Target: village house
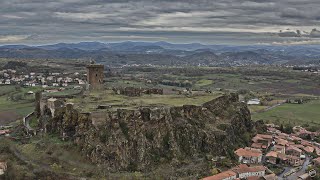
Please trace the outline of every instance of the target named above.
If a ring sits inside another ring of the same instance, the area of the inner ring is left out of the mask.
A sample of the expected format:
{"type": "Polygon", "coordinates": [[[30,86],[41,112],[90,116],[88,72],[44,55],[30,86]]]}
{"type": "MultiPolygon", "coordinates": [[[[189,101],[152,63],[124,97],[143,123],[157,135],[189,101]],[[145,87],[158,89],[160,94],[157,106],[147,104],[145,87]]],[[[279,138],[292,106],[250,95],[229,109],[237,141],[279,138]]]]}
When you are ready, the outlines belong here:
{"type": "Polygon", "coordinates": [[[237,173],[234,172],[230,170],[229,171],[225,171],[220,173],[213,176],[207,177],[202,179],[205,180],[233,180],[237,178],[237,173]]]}
{"type": "Polygon", "coordinates": [[[312,160],[313,165],[319,167],[320,167],[320,157],[317,158],[312,160]]]}
{"type": "Polygon", "coordinates": [[[235,155],[236,154],[238,158],[238,162],[240,163],[251,164],[256,164],[261,163],[262,159],[262,151],[259,149],[252,148],[248,147],[244,148],[241,148],[235,151],[235,155]]]}
{"type": "Polygon", "coordinates": [[[273,151],[280,153],[285,154],[285,151],[286,149],[284,145],[275,145],[272,147],[273,151]]]}
{"type": "Polygon", "coordinates": [[[312,145],[309,141],[303,140],[301,140],[301,144],[305,146],[311,146],[312,145]]]}
{"type": "Polygon", "coordinates": [[[266,154],[266,156],[267,162],[273,164],[286,164],[292,166],[298,166],[302,165],[303,161],[300,158],[300,157],[289,155],[287,155],[273,151],[272,151],[266,154]]]}
{"type": "Polygon", "coordinates": [[[310,146],[306,146],[306,147],[302,149],[307,153],[313,153],[315,149],[316,148],[314,148],[310,146]]]}
{"type": "Polygon", "coordinates": [[[262,149],[267,149],[273,142],[273,137],[272,135],[262,134],[257,134],[256,136],[252,138],[252,142],[255,143],[262,144],[262,149]]]}
{"type": "Polygon", "coordinates": [[[275,164],[279,164],[278,154],[280,153],[274,151],[270,151],[270,152],[266,154],[266,159],[268,163],[275,164]]]}
{"type": "Polygon", "coordinates": [[[287,140],[280,138],[278,138],[275,140],[277,145],[286,146],[287,146],[289,142],[287,140]]]}
{"type": "Polygon", "coordinates": [[[290,146],[286,148],[286,154],[288,155],[295,156],[300,158],[302,154],[302,150],[298,148],[293,146],[290,146]]]}
{"type": "Polygon", "coordinates": [[[265,174],[266,168],[263,166],[257,166],[249,167],[248,165],[242,164],[238,166],[231,170],[237,173],[237,177],[241,179],[245,179],[251,177],[263,177],[265,174]]]}
{"type": "Polygon", "coordinates": [[[251,146],[251,148],[260,149],[266,149],[266,146],[261,143],[252,143],[251,146]]]}
{"type": "Polygon", "coordinates": [[[286,156],[287,158],[287,162],[286,163],[291,166],[298,166],[302,165],[303,162],[300,158],[300,157],[288,155],[286,156]]]}

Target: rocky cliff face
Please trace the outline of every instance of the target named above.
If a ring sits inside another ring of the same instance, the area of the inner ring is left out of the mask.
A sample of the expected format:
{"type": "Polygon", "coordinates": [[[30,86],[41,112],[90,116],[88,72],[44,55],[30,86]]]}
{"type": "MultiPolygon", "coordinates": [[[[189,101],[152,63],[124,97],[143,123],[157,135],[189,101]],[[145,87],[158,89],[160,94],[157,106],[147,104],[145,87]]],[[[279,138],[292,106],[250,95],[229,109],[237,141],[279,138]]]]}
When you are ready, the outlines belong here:
{"type": "Polygon", "coordinates": [[[121,170],[148,170],[164,162],[169,164],[173,163],[178,164],[183,160],[198,156],[204,157],[210,155],[214,156],[219,155],[228,155],[232,154],[235,147],[248,144],[250,137],[254,130],[254,126],[251,120],[249,110],[245,104],[240,103],[236,94],[230,94],[218,98],[208,102],[200,106],[186,105],[181,107],[155,108],[145,108],[134,110],[119,109],[115,112],[111,112],[107,111],[88,114],[81,114],[76,110],[69,107],[57,110],[56,116],[50,120],[47,127],[50,132],[55,132],[69,136],[80,147],[84,154],[94,162],[108,166],[110,170],[118,171],[121,170]]]}

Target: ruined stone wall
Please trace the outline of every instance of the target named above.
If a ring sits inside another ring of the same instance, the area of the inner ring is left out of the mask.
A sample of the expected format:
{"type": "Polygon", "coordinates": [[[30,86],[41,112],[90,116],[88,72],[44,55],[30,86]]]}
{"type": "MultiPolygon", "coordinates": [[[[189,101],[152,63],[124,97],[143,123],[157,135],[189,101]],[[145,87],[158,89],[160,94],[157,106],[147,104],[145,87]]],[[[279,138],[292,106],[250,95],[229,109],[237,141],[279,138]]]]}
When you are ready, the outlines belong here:
{"type": "Polygon", "coordinates": [[[119,94],[133,97],[140,96],[143,94],[158,94],[162,95],[163,93],[163,89],[153,88],[140,88],[130,87],[126,87],[124,88],[113,88],[113,91],[117,94],[119,94]]]}
{"type": "Polygon", "coordinates": [[[201,106],[187,105],[181,107],[153,108],[144,108],[135,110],[119,109],[116,111],[109,111],[87,114],[83,114],[72,108],[59,110],[56,115],[48,124],[48,128],[52,132],[56,132],[62,134],[66,134],[73,139],[76,144],[81,148],[83,153],[94,162],[106,165],[112,170],[116,171],[123,170],[146,170],[154,167],[158,165],[162,162],[173,163],[180,163],[180,160],[190,159],[197,156],[202,157],[209,155],[227,155],[240,145],[245,145],[249,143],[247,135],[254,132],[254,128],[253,123],[250,118],[250,113],[246,105],[238,101],[237,95],[233,94],[229,94],[208,102],[201,106]]]}
{"type": "Polygon", "coordinates": [[[39,91],[35,93],[35,112],[37,117],[39,117],[41,114],[41,107],[42,93],[43,92],[39,91]]]}

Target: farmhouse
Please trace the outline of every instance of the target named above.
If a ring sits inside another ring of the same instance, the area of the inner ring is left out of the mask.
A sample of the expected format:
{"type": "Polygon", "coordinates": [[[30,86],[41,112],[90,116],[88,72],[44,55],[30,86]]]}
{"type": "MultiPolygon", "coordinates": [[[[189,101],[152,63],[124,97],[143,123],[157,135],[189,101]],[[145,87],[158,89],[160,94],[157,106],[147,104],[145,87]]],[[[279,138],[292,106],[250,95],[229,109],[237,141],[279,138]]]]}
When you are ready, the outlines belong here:
{"type": "Polygon", "coordinates": [[[286,148],[286,154],[289,155],[299,157],[302,155],[302,150],[298,148],[293,146],[290,146],[286,148]]]}

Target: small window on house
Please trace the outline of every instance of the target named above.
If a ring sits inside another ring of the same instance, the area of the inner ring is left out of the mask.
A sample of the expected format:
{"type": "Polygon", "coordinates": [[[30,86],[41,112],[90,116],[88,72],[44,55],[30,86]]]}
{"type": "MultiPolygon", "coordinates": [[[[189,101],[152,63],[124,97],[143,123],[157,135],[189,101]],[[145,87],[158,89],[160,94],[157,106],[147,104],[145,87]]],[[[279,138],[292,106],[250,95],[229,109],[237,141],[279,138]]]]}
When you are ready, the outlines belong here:
{"type": "Polygon", "coordinates": [[[99,74],[96,74],[96,78],[98,75],[99,74]]]}

